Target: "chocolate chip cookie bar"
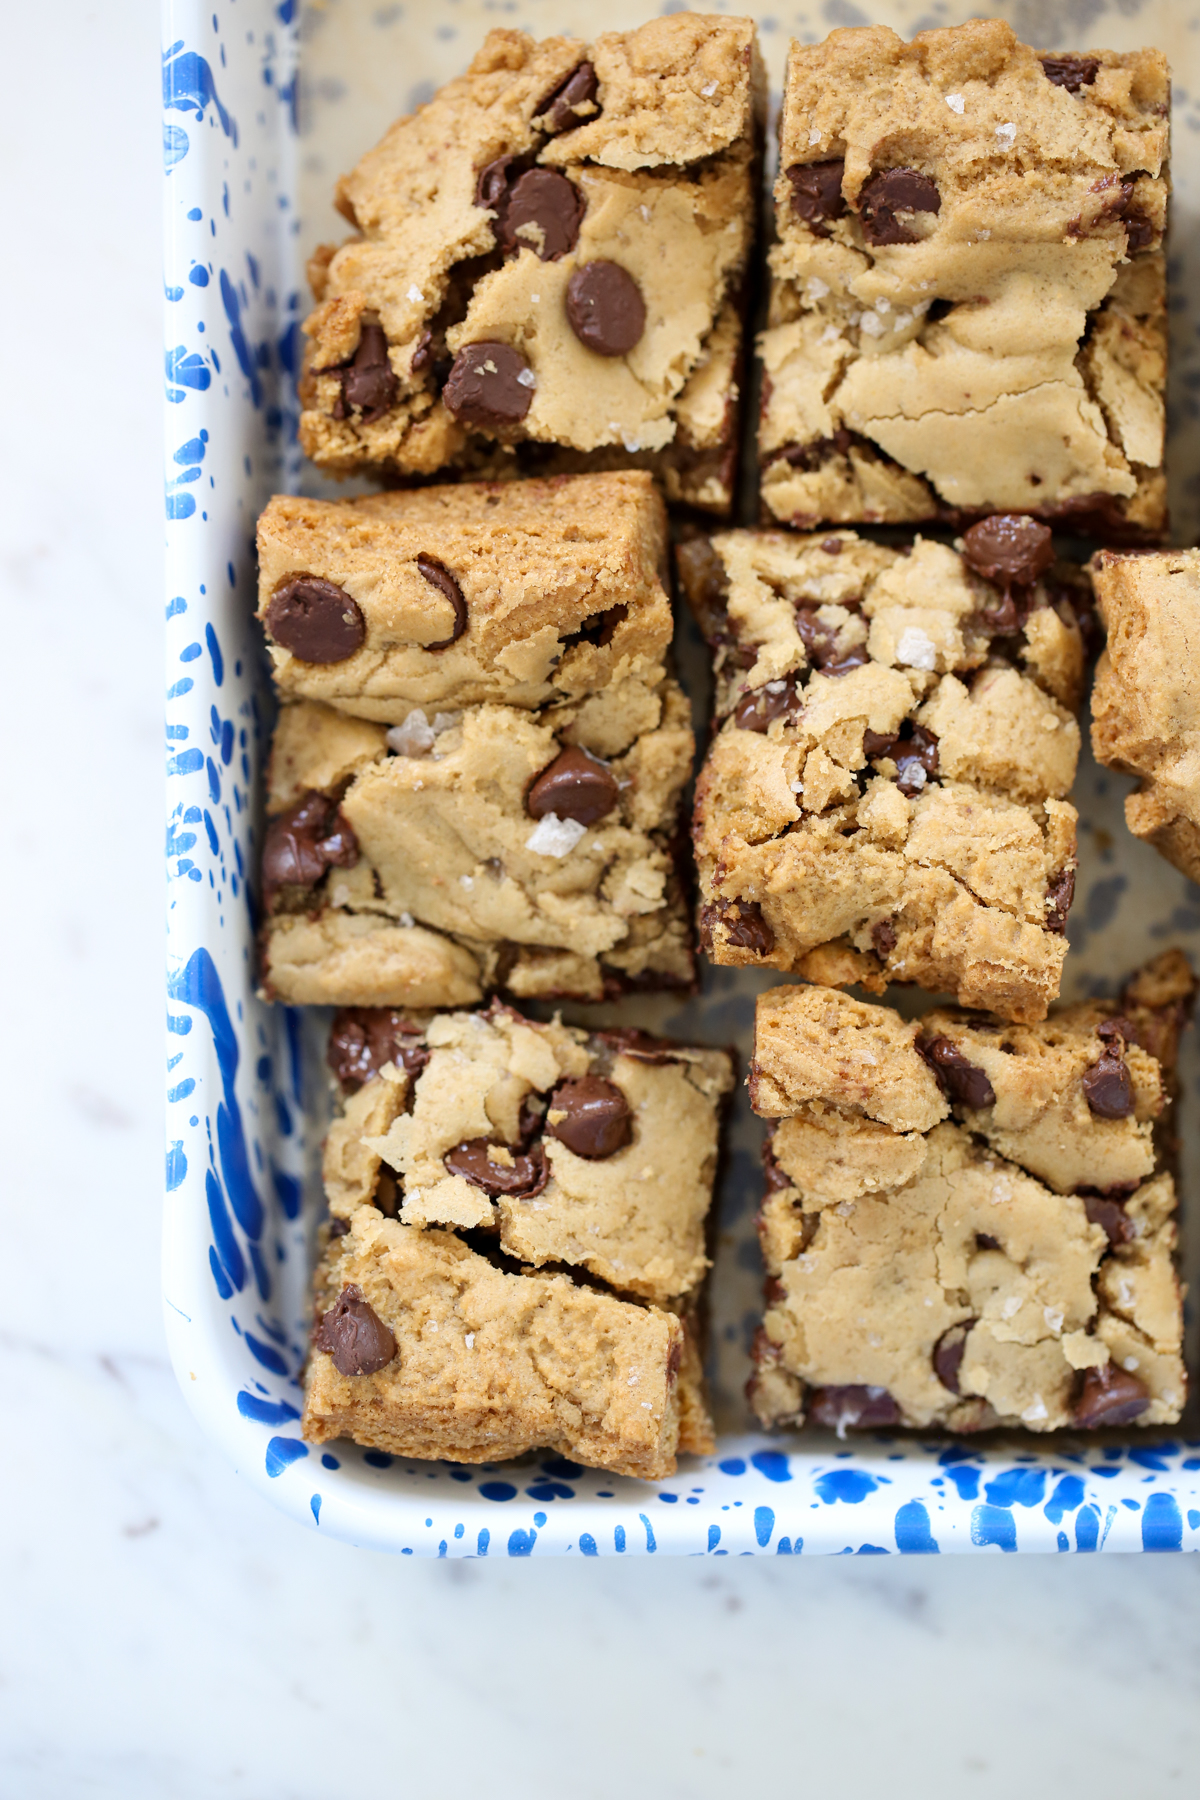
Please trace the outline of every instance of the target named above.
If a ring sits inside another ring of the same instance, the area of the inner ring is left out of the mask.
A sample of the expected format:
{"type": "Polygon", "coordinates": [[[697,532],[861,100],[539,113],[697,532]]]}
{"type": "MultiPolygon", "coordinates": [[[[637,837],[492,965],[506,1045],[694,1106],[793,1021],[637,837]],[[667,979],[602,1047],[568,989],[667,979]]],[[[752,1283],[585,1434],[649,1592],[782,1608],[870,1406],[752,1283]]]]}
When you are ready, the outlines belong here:
{"type": "Polygon", "coordinates": [[[694,743],[687,700],[669,677],[652,686],[630,678],[609,691],[538,710],[487,703],[435,711],[413,706],[396,726],[347,716],[318,701],[302,700],[282,707],[272,744],[263,861],[262,977],[266,995],[294,1003],[435,1007],[469,1004],[497,986],[518,997],[600,999],[633,989],[691,986],[693,961],[678,825],[679,798],[691,771],[694,743]]]}
{"type": "Polygon", "coordinates": [[[607,692],[606,705],[617,704],[624,684],[660,682],[673,628],[665,584],[667,525],[664,505],[650,475],[632,471],[510,483],[467,483],[332,502],[277,495],[258,520],[259,607],[281,696],[318,700],[360,718],[400,724],[418,707],[426,714],[487,701],[536,708],[607,692]]]}
{"type": "Polygon", "coordinates": [[[1163,451],[1167,336],[1163,245],[1168,191],[1169,69],[1158,50],[1051,55],[1026,48],[1000,20],[974,20],[904,41],[884,26],[835,31],[821,44],[791,46],[782,116],[769,324],[759,343],[764,382],[759,442],[763,515],[807,530],[819,522],[954,520],[1018,509],[1112,541],[1157,541],[1167,523],[1163,451]]]}
{"type": "Polygon", "coordinates": [[[684,13],[586,43],[498,29],[489,35],[468,72],[391,130],[338,187],[337,203],[356,236],[319,252],[309,269],[318,306],[309,319],[299,438],[319,466],[342,474],[372,467],[413,478],[452,468],[495,474],[638,466],[658,472],[671,498],[720,513],[729,510],[735,481],[741,376],[743,284],[754,230],[765,84],[751,20],[684,13]]]}
{"type": "Polygon", "coordinates": [[[681,582],[716,652],[717,730],[696,787],[694,837],[699,877],[701,942],[716,963],[785,969],[831,985],[859,984],[879,993],[890,980],[916,983],[1014,1019],[1038,1020],[1058,993],[1074,884],[1076,812],[1066,799],[1076,772],[1088,578],[1075,566],[1055,562],[1049,528],[1026,517],[997,514],[970,527],[958,549],[919,538],[907,549],[885,547],[853,536],[734,531],[680,546],[681,582]]]}
{"type": "Polygon", "coordinates": [[[495,1002],[486,1013],[416,1017],[385,1009],[344,1010],[334,1020],[328,1053],[343,1103],[325,1144],[324,1175],[332,1222],[317,1285],[317,1319],[304,1414],[304,1435],[318,1441],[344,1434],[402,1455],[472,1462],[514,1456],[534,1447],[554,1448],[590,1464],[648,1478],[672,1472],[676,1453],[713,1448],[700,1364],[698,1296],[706,1272],[705,1231],[716,1165],[719,1111],[732,1085],[731,1057],[624,1030],[591,1033],[532,1022],[495,1002]]]}
{"type": "Polygon", "coordinates": [[[775,989],[759,998],[751,1092],[755,1109],[772,1120],[760,1236],[768,1274],[766,1317],[754,1343],[749,1401],[763,1424],[816,1422],[835,1427],[939,1427],[960,1433],[1011,1425],[1038,1431],[1175,1422],[1186,1396],[1168,1107],[1179,1035],[1196,986],[1182,952],[1169,951],[1133,978],[1121,999],[1066,1007],[1042,1024],[1016,1026],[955,1010],[934,1011],[916,1022],[829,990],[798,986],[775,989]]]}
{"type": "Polygon", "coordinates": [[[1099,762],[1141,780],[1139,790],[1125,798],[1125,818],[1132,833],[1148,842],[1193,881],[1200,881],[1200,551],[1192,549],[1140,555],[1101,551],[1090,564],[1098,608],[1107,632],[1107,644],[1098,662],[1092,696],[1092,748],[1099,762]]]}

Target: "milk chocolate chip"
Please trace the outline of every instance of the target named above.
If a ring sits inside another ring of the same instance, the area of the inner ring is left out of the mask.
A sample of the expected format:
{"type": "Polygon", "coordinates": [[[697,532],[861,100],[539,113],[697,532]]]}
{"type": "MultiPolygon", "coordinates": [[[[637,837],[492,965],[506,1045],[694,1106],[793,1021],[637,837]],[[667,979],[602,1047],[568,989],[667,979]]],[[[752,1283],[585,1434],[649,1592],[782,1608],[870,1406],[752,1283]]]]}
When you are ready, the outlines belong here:
{"type": "Polygon", "coordinates": [[[395,1336],[363,1297],[360,1289],[355,1283],[344,1286],[336,1304],[322,1316],[315,1330],[313,1341],[316,1349],[330,1355],[339,1373],[346,1378],[374,1374],[391,1362],[397,1352],[395,1336]]]}
{"type": "Polygon", "coordinates": [[[1122,1119],[1130,1115],[1134,1108],[1134,1097],[1131,1079],[1121,1051],[1109,1047],[1101,1056],[1082,1076],[1082,1086],[1089,1109],[1097,1117],[1108,1120],[1122,1119]]]}
{"type": "Polygon", "coordinates": [[[465,346],[457,353],[441,395],[449,411],[463,426],[492,432],[519,423],[530,410],[535,383],[532,371],[525,357],[510,344],[485,340],[465,346]]]}
{"type": "Polygon", "coordinates": [[[860,215],[864,237],[873,247],[917,242],[917,234],[897,214],[938,213],[940,209],[940,195],[934,180],[912,168],[898,168],[879,172],[868,179],[860,193],[860,215]]]}
{"type": "Polygon", "coordinates": [[[847,210],[842,194],[842,181],[845,167],[844,158],[814,163],[793,165],[785,172],[792,187],[791,208],[796,217],[811,226],[816,236],[829,237],[827,222],[842,217],[847,210]]]}
{"type": "Polygon", "coordinates": [[[918,1038],[916,1048],[933,1072],[940,1086],[949,1099],[974,1111],[995,1104],[996,1094],[984,1069],[973,1064],[943,1035],[926,1040],[918,1038]]]}
{"type": "Polygon", "coordinates": [[[1104,1230],[1110,1245],[1115,1247],[1133,1240],[1134,1234],[1133,1222],[1129,1219],[1122,1202],[1105,1193],[1081,1191],[1079,1195],[1090,1223],[1097,1224],[1104,1230]]]}
{"type": "Polygon", "coordinates": [[[269,820],[265,837],[262,862],[263,883],[269,905],[275,890],[285,886],[309,888],[321,879],[330,866],[354,867],[360,855],[355,834],[334,800],[318,792],[309,791],[293,806],[269,820]]]}
{"type": "Polygon", "coordinates": [[[1048,56],[1040,58],[1045,74],[1050,82],[1077,94],[1084,87],[1094,82],[1100,66],[1099,59],[1080,56],[1067,55],[1059,57],[1048,56]]]}
{"type": "Polygon", "coordinates": [[[646,316],[644,302],[638,285],[622,266],[607,260],[599,259],[584,264],[572,274],[567,285],[566,308],[569,323],[579,341],[596,353],[606,356],[621,356],[633,349],[643,335],[646,316]]]}
{"type": "Polygon", "coordinates": [[[963,535],[963,559],[981,576],[1004,587],[1032,585],[1054,563],[1053,535],[1049,527],[1030,517],[1018,514],[996,514],[975,524],[963,535]]]}
{"type": "Polygon", "coordinates": [[[276,589],[266,609],[265,625],[274,641],[307,664],[336,664],[354,655],[366,639],[366,622],[360,607],[342,588],[323,578],[307,574],[292,576],[276,589]]]}
{"type": "Polygon", "coordinates": [[[563,751],[535,780],[528,792],[527,809],[532,817],[541,818],[553,812],[559,819],[570,819],[585,826],[592,826],[612,811],[619,797],[619,785],[610,768],[579,747],[573,746],[563,751]]]}
{"type": "Polygon", "coordinates": [[[1074,898],[1076,879],[1076,871],[1073,867],[1057,872],[1047,885],[1046,900],[1047,904],[1046,929],[1059,935],[1065,933],[1068,915],[1074,898]]]}
{"type": "Polygon", "coordinates": [[[388,411],[394,403],[399,390],[399,382],[390,365],[386,337],[379,323],[362,324],[359,344],[351,361],[343,370],[341,376],[343,398],[346,403],[363,411],[363,423],[371,423],[388,411]]]}
{"type": "Polygon", "coordinates": [[[774,934],[758,903],[744,900],[732,901],[721,899],[700,908],[699,929],[702,943],[707,950],[712,950],[714,925],[719,924],[723,927],[730,946],[749,949],[755,955],[768,955],[774,946],[774,934]]]}
{"type": "Polygon", "coordinates": [[[555,89],[545,97],[535,110],[534,118],[549,135],[558,135],[581,124],[585,117],[594,116],[600,109],[595,105],[598,89],[598,82],[594,66],[586,59],[555,89]]]}
{"type": "Polygon", "coordinates": [[[1079,1392],[1072,1412],[1073,1424],[1084,1429],[1127,1424],[1139,1417],[1150,1406],[1151,1398],[1145,1386],[1132,1374],[1109,1363],[1098,1367],[1090,1367],[1083,1371],[1079,1392]]]}
{"type": "Polygon", "coordinates": [[[449,601],[454,610],[454,627],[449,637],[423,647],[429,651],[441,651],[451,646],[466,631],[468,620],[467,609],[461,589],[455,578],[440,561],[422,553],[417,556],[416,565],[423,578],[449,601]]]}
{"type": "Polygon", "coordinates": [[[629,1143],[632,1135],[631,1110],[623,1092],[614,1084],[599,1077],[589,1075],[563,1081],[552,1093],[547,1114],[546,1132],[579,1156],[592,1160],[609,1157],[629,1143]]]}
{"type": "Polygon", "coordinates": [[[868,1385],[838,1385],[814,1388],[809,1395],[808,1414],[811,1420],[836,1430],[840,1437],[847,1428],[878,1428],[899,1424],[901,1417],[899,1407],[885,1388],[868,1385]]]}
{"type": "Polygon", "coordinates": [[[556,261],[575,247],[584,210],[584,203],[577,189],[565,176],[550,170],[535,168],[523,173],[495,204],[497,215],[494,229],[497,243],[505,256],[515,255],[523,248],[533,249],[542,261],[556,261]]]}
{"type": "Polygon", "coordinates": [[[939,1339],[933,1350],[932,1359],[935,1374],[943,1387],[957,1395],[961,1393],[958,1377],[968,1335],[975,1321],[971,1319],[951,1326],[939,1339]]]}
{"type": "Polygon", "coordinates": [[[327,1052],[327,1064],[345,1092],[354,1092],[390,1062],[402,1067],[411,1075],[418,1074],[430,1058],[420,1028],[406,1020],[399,1012],[386,1008],[341,1008],[334,1016],[327,1052]]]}
{"type": "Polygon", "coordinates": [[[764,734],[775,718],[795,718],[800,709],[795,677],[789,676],[783,679],[769,682],[761,688],[750,691],[739,703],[733,714],[735,727],[764,734]]]}
{"type": "Polygon", "coordinates": [[[542,1192],[549,1178],[549,1171],[541,1145],[536,1143],[527,1153],[516,1153],[483,1137],[461,1143],[444,1155],[443,1162],[449,1172],[462,1177],[491,1196],[510,1195],[531,1198],[542,1192]],[[496,1160],[488,1153],[504,1149],[510,1161],[496,1160]]]}

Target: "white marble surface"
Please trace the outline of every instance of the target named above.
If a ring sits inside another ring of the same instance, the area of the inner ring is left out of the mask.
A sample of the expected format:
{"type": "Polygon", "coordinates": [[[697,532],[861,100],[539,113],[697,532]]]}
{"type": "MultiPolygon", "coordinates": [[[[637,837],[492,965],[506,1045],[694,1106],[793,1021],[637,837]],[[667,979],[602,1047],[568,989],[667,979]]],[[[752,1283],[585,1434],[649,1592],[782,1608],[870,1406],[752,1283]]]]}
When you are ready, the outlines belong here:
{"type": "Polygon", "coordinates": [[[2,287],[5,414],[0,540],[5,746],[4,1213],[5,1275],[0,1338],[7,1417],[0,1508],[0,1793],[15,1800],[327,1799],[331,1796],[485,1793],[500,1800],[544,1784],[582,1800],[626,1790],[708,1800],[751,1782],[785,1794],[1010,1796],[1015,1788],[1105,1800],[1194,1792],[1200,1755],[1200,1562],[1172,1557],[953,1560],[428,1564],[353,1551],[282,1522],[208,1451],[175,1388],[163,1348],[157,1284],[160,1135],[160,493],[157,14],[148,0],[106,8],[67,0],[54,9],[9,8],[3,162],[9,275],[2,287]]]}

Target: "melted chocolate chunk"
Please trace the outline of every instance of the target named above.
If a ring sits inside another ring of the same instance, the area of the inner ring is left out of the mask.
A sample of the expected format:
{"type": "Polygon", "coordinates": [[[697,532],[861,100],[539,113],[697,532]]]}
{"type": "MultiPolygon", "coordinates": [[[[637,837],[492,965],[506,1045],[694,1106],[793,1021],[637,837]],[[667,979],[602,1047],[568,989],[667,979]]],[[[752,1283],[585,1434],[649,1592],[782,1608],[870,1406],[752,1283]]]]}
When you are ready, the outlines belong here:
{"type": "Polygon", "coordinates": [[[700,907],[699,932],[703,947],[710,952],[713,946],[713,928],[718,923],[723,927],[730,946],[747,949],[757,955],[768,955],[774,946],[774,934],[758,903],[744,900],[732,901],[722,899],[700,907]]]}
{"type": "Polygon", "coordinates": [[[423,578],[449,601],[454,610],[454,626],[450,636],[437,642],[424,646],[427,651],[434,652],[449,648],[466,631],[468,620],[466,604],[459,583],[440,561],[422,553],[417,556],[416,565],[423,578]]]}
{"type": "Polygon", "coordinates": [[[428,1061],[430,1055],[420,1028],[405,1020],[399,1012],[386,1008],[341,1008],[334,1016],[327,1052],[328,1066],[345,1092],[354,1092],[390,1062],[402,1067],[411,1075],[418,1074],[428,1061]]]}
{"type": "Polygon", "coordinates": [[[933,1072],[942,1090],[951,1101],[973,1110],[989,1107],[995,1103],[995,1092],[985,1070],[971,1063],[944,1035],[929,1039],[917,1039],[916,1048],[933,1072]]]}
{"type": "Polygon", "coordinates": [[[552,1093],[547,1114],[546,1132],[576,1154],[590,1160],[607,1158],[628,1144],[632,1135],[632,1116],[628,1101],[618,1086],[597,1076],[589,1075],[580,1078],[564,1080],[552,1093]],[[556,1119],[557,1112],[565,1116],[556,1119]]]}
{"type": "Polygon", "coordinates": [[[900,740],[898,733],[883,734],[875,732],[869,728],[864,731],[863,744],[863,754],[869,761],[892,756],[896,746],[900,740]]]}
{"type": "Polygon", "coordinates": [[[358,862],[359,850],[355,834],[340,811],[336,800],[310,790],[293,806],[269,820],[265,836],[262,864],[263,882],[268,904],[277,890],[283,887],[312,888],[331,866],[352,867],[358,862]]]}
{"type": "Polygon", "coordinates": [[[907,797],[913,798],[923,790],[929,778],[937,772],[939,764],[938,741],[935,735],[921,727],[914,725],[908,738],[898,740],[891,753],[897,767],[896,784],[907,797]]]}
{"type": "Polygon", "coordinates": [[[1104,1426],[1112,1427],[1129,1423],[1146,1411],[1152,1400],[1144,1385],[1130,1372],[1120,1369],[1110,1362],[1099,1367],[1088,1368],[1083,1371],[1072,1413],[1073,1423],[1084,1430],[1104,1426]]]}
{"type": "Polygon", "coordinates": [[[770,682],[761,688],[752,690],[740,701],[733,714],[734,723],[739,729],[765,733],[776,718],[794,719],[799,713],[801,704],[794,675],[784,679],[770,682]]]}
{"type": "Polygon", "coordinates": [[[459,1144],[444,1155],[443,1162],[449,1173],[460,1176],[492,1197],[508,1194],[530,1199],[543,1191],[549,1178],[549,1170],[541,1144],[534,1144],[528,1152],[512,1153],[512,1165],[489,1158],[489,1149],[501,1148],[485,1138],[477,1138],[459,1144]]]}
{"type": "Polygon", "coordinates": [[[364,423],[374,422],[392,407],[399,391],[399,382],[390,365],[386,337],[379,323],[367,323],[362,326],[359,344],[353,357],[341,372],[342,393],[345,404],[362,410],[364,423]]]}
{"type": "Polygon", "coordinates": [[[932,1362],[935,1374],[942,1386],[957,1396],[961,1392],[958,1378],[968,1335],[976,1320],[972,1319],[955,1324],[942,1334],[934,1348],[932,1355],[932,1362]]]}
{"type": "Polygon", "coordinates": [[[1100,1039],[1111,1047],[1119,1040],[1126,1046],[1138,1044],[1137,1030],[1132,1021],[1123,1015],[1118,1014],[1103,1020],[1095,1028],[1100,1039]]]}
{"type": "Polygon", "coordinates": [[[397,1353],[395,1336],[363,1297],[360,1287],[349,1283],[343,1289],[335,1305],[322,1316],[314,1332],[313,1341],[316,1349],[329,1355],[339,1373],[346,1378],[374,1374],[391,1362],[397,1353]]]}
{"type": "Polygon", "coordinates": [[[557,87],[540,102],[533,117],[549,135],[560,135],[584,122],[585,117],[594,117],[599,109],[595,104],[598,91],[598,82],[594,66],[586,59],[557,87]]]}
{"type": "Polygon", "coordinates": [[[341,663],[356,653],[366,639],[366,622],[360,607],[342,588],[321,577],[304,574],[290,577],[276,589],[266,609],[265,625],[272,638],[302,662],[316,665],[341,663]]]}
{"type": "Polygon", "coordinates": [[[830,1427],[842,1435],[846,1429],[882,1428],[900,1423],[901,1413],[895,1401],[884,1387],[857,1385],[838,1385],[814,1388],[809,1395],[808,1414],[811,1421],[830,1427]]]}
{"type": "Polygon", "coordinates": [[[1134,1097],[1131,1079],[1121,1053],[1109,1049],[1082,1075],[1082,1086],[1089,1109],[1098,1118],[1113,1120],[1127,1117],[1134,1111],[1134,1097]]]}
{"type": "Polygon", "coordinates": [[[517,424],[526,417],[532,402],[534,382],[530,365],[522,354],[510,345],[496,341],[481,341],[463,347],[455,358],[442,394],[445,405],[459,423],[472,429],[495,431],[517,424]]]}
{"type": "Polygon", "coordinates": [[[578,189],[562,174],[543,168],[523,168],[518,160],[508,156],[497,159],[480,173],[476,202],[495,212],[494,233],[497,246],[505,257],[516,256],[522,248],[533,249],[542,261],[556,261],[575,247],[585,207],[578,189]]]}
{"type": "Polygon", "coordinates": [[[940,210],[940,195],[934,180],[911,168],[898,168],[879,172],[871,176],[862,188],[860,196],[860,216],[864,236],[870,245],[879,246],[917,242],[917,234],[897,214],[924,212],[937,214],[940,210]]]}
{"type": "Polygon", "coordinates": [[[528,791],[526,807],[532,817],[541,818],[553,812],[559,819],[571,819],[584,826],[591,826],[609,814],[617,804],[620,792],[617,780],[608,766],[577,746],[571,746],[563,751],[535,780],[528,791]]]}
{"type": "Polygon", "coordinates": [[[885,961],[894,950],[897,942],[897,935],[893,924],[890,919],[884,919],[876,922],[871,929],[871,940],[877,954],[885,961]]]}
{"type": "Polygon", "coordinates": [[[644,332],[646,315],[643,298],[635,279],[619,264],[603,259],[597,259],[582,265],[571,276],[567,285],[566,308],[569,323],[579,341],[598,354],[613,357],[628,354],[640,340],[644,332]]]}
{"type": "Polygon", "coordinates": [[[793,165],[785,173],[792,187],[791,206],[795,216],[810,226],[817,236],[829,237],[827,222],[844,216],[847,209],[842,193],[842,181],[845,167],[844,158],[815,163],[793,165]]]}
{"type": "Polygon", "coordinates": [[[637,1027],[618,1027],[594,1032],[594,1037],[616,1054],[620,1054],[640,1062],[656,1065],[667,1064],[677,1059],[677,1046],[670,1040],[659,1038],[637,1027]]]}
{"type": "Polygon", "coordinates": [[[1094,81],[1101,65],[1098,59],[1083,56],[1065,55],[1060,57],[1048,56],[1040,58],[1045,74],[1050,82],[1077,94],[1086,86],[1090,86],[1094,81]]]}
{"type": "MultiPolygon", "coordinates": [[[[979,575],[1004,587],[1033,585],[1054,561],[1053,537],[1049,527],[1030,517],[1019,514],[995,514],[973,525],[963,536],[963,558],[979,575]]],[[[1006,629],[1016,628],[1015,612],[1012,626],[1006,629]]]]}
{"type": "Polygon", "coordinates": [[[1046,894],[1047,906],[1046,927],[1050,932],[1065,934],[1068,916],[1074,897],[1077,871],[1073,867],[1060,871],[1050,878],[1046,894]]]}
{"type": "Polygon", "coordinates": [[[1089,1222],[1101,1226],[1105,1233],[1111,1246],[1118,1246],[1132,1241],[1135,1234],[1133,1224],[1126,1213],[1122,1202],[1108,1195],[1097,1192],[1081,1190],[1079,1196],[1083,1203],[1089,1222]]]}
{"type": "MultiPolygon", "coordinates": [[[[809,662],[826,673],[836,672],[840,667],[837,649],[837,629],[821,619],[816,609],[804,605],[796,607],[795,618],[797,631],[805,646],[809,662]]],[[[867,657],[864,651],[860,660],[866,661],[867,657]]],[[[853,650],[841,661],[847,661],[853,650]]],[[[855,652],[861,647],[855,646],[855,652]]]]}

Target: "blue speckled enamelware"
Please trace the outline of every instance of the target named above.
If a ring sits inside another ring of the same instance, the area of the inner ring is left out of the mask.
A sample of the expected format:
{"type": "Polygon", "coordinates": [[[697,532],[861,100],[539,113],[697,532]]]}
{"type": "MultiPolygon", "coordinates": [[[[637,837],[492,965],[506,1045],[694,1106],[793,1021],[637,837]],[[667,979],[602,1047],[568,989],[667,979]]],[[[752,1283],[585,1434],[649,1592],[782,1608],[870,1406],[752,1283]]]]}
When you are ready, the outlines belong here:
{"type": "MultiPolygon", "coordinates": [[[[847,1554],[1200,1549],[1200,1433],[1061,1443],[1019,1436],[984,1444],[880,1435],[846,1444],[820,1433],[770,1439],[750,1431],[740,1392],[760,1297],[754,1232],[759,1128],[740,1094],[721,1199],[712,1368],[721,1448],[657,1487],[584,1470],[558,1458],[476,1468],[408,1463],[343,1444],[320,1452],[298,1434],[311,1248],[322,1207],[316,1161],[328,1104],[320,1062],[322,1017],[264,1005],[254,996],[254,904],[246,881],[261,833],[260,778],[272,705],[254,607],[253,521],[270,492],[310,481],[293,446],[299,323],[307,304],[301,257],[320,238],[345,234],[327,210],[332,179],[405,107],[465,64],[488,25],[587,33],[587,9],[564,0],[468,0],[436,10],[334,0],[308,10],[292,0],[218,0],[219,10],[181,0],[167,6],[162,63],[166,240],[165,297],[168,985],[164,1297],[171,1352],[184,1393],[206,1429],[245,1475],[297,1521],[341,1538],[410,1555],[847,1554]]],[[[1120,801],[1126,787],[1086,763],[1076,793],[1082,815],[1080,896],[1072,919],[1067,996],[1114,989],[1124,971],[1173,940],[1200,951],[1200,892],[1124,833],[1120,801]]],[[[1185,81],[1200,73],[1196,11],[1173,0],[1089,0],[1087,5],[997,7],[1043,46],[1080,47],[1071,19],[1084,14],[1087,37],[1122,48],[1147,39],[1167,47],[1185,81]]],[[[1196,514],[1196,339],[1190,304],[1192,178],[1177,158],[1174,428],[1176,520],[1196,514]]],[[[643,1023],[748,1051],[754,992],[778,979],[709,970],[702,996],[682,1006],[660,998],[632,1009],[643,1023]]],[[[867,15],[837,0],[761,22],[776,82],[789,33],[811,38],[867,15]]],[[[898,3],[871,15],[904,30],[968,16],[968,7],[898,3]]],[[[1198,1165],[1194,1124],[1200,1060],[1193,1045],[1184,1064],[1185,1194],[1198,1165]]],[[[650,7],[611,3],[605,26],[634,25],[650,7]]],[[[1185,89],[1176,90],[1178,136],[1200,127],[1185,89]]],[[[683,644],[683,670],[699,668],[694,644],[683,644]]]]}

